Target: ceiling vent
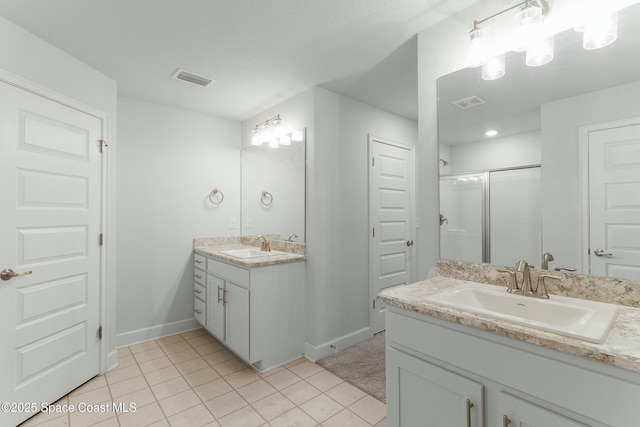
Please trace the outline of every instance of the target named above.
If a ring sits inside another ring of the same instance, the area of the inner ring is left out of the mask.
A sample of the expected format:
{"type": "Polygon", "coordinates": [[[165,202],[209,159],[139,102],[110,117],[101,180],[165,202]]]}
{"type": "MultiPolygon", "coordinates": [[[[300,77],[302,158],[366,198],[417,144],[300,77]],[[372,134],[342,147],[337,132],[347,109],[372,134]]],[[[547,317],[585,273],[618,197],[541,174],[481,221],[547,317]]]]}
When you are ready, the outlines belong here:
{"type": "Polygon", "coordinates": [[[462,99],[452,102],[452,104],[458,108],[463,110],[475,107],[486,103],[486,102],[477,96],[473,96],[466,98],[462,99]]]}
{"type": "Polygon", "coordinates": [[[213,79],[201,76],[186,71],[179,69],[173,74],[173,78],[201,86],[205,87],[209,86],[216,81],[213,79]]]}

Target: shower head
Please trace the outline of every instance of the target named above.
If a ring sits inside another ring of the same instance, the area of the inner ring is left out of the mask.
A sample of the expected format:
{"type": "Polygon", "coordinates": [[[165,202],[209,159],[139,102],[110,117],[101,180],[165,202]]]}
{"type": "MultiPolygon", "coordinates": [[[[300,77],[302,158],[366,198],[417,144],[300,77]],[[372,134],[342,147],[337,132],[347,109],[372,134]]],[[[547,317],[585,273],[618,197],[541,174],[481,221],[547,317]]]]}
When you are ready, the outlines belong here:
{"type": "Polygon", "coordinates": [[[438,160],[443,163],[442,164],[443,166],[447,166],[449,163],[449,162],[441,158],[438,160]]]}

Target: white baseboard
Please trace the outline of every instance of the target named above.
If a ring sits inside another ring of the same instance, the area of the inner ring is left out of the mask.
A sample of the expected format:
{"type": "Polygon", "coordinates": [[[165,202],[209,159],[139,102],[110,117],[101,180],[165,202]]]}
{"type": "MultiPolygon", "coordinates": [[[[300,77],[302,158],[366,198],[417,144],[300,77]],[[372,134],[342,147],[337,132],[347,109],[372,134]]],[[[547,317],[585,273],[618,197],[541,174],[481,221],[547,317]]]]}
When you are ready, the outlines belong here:
{"type": "Polygon", "coordinates": [[[185,332],[202,327],[193,319],[188,319],[180,321],[174,322],[136,330],[119,334],[116,334],[116,348],[128,346],[142,342],[151,340],[174,334],[185,332]]]}
{"type": "Polygon", "coordinates": [[[314,346],[307,342],[305,342],[304,347],[305,352],[304,356],[314,362],[356,344],[369,339],[371,335],[369,326],[367,327],[322,344],[318,346],[314,346]]]}
{"type": "Polygon", "coordinates": [[[107,354],[106,367],[106,372],[103,372],[103,374],[111,370],[117,366],[118,362],[118,360],[117,349],[107,354]]]}

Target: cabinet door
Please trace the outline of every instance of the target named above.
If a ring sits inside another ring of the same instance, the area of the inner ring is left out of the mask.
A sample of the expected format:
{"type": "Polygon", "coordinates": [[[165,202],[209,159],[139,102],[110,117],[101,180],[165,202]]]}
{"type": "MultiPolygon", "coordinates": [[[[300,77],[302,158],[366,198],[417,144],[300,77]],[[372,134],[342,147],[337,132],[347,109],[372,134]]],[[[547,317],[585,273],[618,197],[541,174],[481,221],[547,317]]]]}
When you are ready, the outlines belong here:
{"type": "Polygon", "coordinates": [[[224,280],[212,275],[207,275],[207,293],[208,297],[207,302],[207,323],[206,328],[217,338],[224,343],[225,337],[225,329],[224,324],[225,320],[223,294],[224,292],[224,280]]]}
{"type": "Polygon", "coordinates": [[[431,427],[454,426],[467,426],[480,427],[484,426],[484,416],[483,385],[437,366],[391,348],[387,347],[387,369],[388,415],[387,422],[389,426],[402,426],[407,427],[422,426],[431,427]]]}
{"type": "Polygon", "coordinates": [[[249,290],[239,286],[226,280],[225,287],[225,308],[226,314],[225,318],[226,322],[225,329],[225,343],[235,352],[248,361],[249,357],[249,290]]]}
{"type": "Polygon", "coordinates": [[[503,426],[507,427],[586,427],[586,425],[577,422],[544,408],[525,401],[505,393],[500,393],[499,400],[499,404],[501,417],[506,416],[507,420],[503,418],[503,426]]]}

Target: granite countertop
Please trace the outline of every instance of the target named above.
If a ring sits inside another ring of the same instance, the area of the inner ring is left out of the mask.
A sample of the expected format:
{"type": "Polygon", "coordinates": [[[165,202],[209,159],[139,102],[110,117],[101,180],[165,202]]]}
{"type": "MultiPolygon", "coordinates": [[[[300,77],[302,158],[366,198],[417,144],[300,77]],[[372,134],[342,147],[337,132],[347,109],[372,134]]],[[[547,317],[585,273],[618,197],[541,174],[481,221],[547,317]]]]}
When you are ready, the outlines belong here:
{"type": "Polygon", "coordinates": [[[285,252],[281,254],[264,257],[260,257],[243,259],[234,257],[220,252],[222,251],[240,249],[260,249],[256,247],[242,244],[229,244],[231,245],[213,246],[198,246],[194,247],[194,252],[201,255],[211,258],[241,266],[251,268],[268,266],[286,263],[303,261],[306,259],[304,255],[295,253],[285,252]]]}
{"type": "MultiPolygon", "coordinates": [[[[383,291],[379,296],[386,304],[419,313],[498,334],[572,355],[589,359],[640,373],[640,308],[618,305],[618,314],[606,339],[601,345],[515,324],[504,320],[500,320],[447,307],[434,302],[427,301],[425,298],[453,287],[465,286],[466,281],[442,276],[408,285],[399,286],[383,291]]],[[[495,289],[494,284],[483,285],[495,289]]]]}

